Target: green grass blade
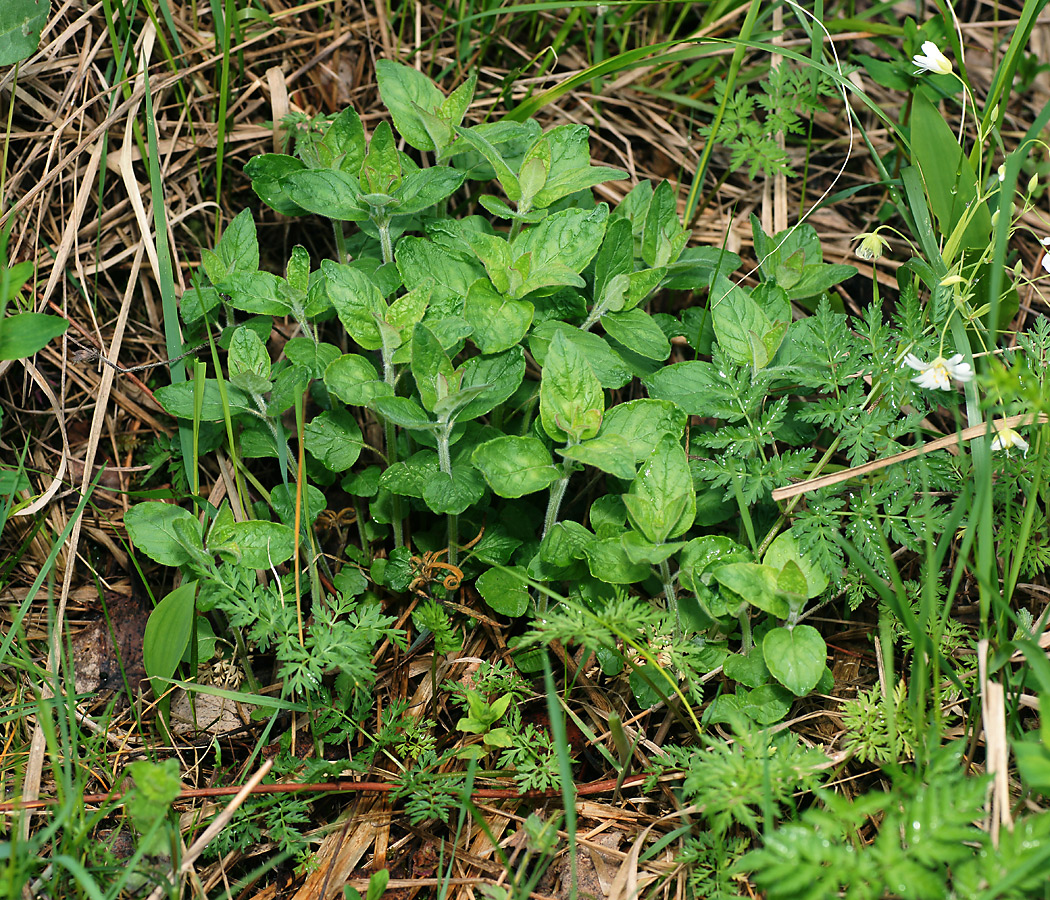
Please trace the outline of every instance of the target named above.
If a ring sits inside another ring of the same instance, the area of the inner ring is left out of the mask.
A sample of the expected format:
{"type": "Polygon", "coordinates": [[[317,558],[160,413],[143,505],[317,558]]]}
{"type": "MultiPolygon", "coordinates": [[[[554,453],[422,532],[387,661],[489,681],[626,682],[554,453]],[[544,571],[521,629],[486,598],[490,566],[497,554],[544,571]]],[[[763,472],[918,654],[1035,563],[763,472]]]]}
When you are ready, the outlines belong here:
{"type": "MultiPolygon", "coordinates": [[[[725,79],[725,88],[722,99],[711,126],[710,136],[705,144],[686,202],[684,220],[689,223],[699,202],[700,191],[703,185],[712,153],[716,145],[718,132],[725,114],[726,107],[735,90],[736,82],[743,60],[745,45],[741,43],[735,47],[725,79]]],[[[751,3],[740,31],[740,39],[745,42],[750,39],[760,7],[760,3],[751,3]]]]}
{"type": "Polygon", "coordinates": [[[0,645],[0,660],[6,659],[12,643],[20,628],[22,622],[45,579],[51,572],[58,554],[67,541],[75,523],[81,515],[102,474],[101,469],[87,490],[82,494],[74,511],[69,517],[63,530],[54,543],[38,573],[31,585],[22,604],[14,614],[0,645]]]}
{"type": "MultiPolygon", "coordinates": [[[[169,246],[164,201],[165,194],[160,168],[160,157],[157,139],[157,129],[148,70],[143,72],[145,80],[145,94],[144,99],[148,148],[146,159],[150,180],[156,245],[167,356],[173,359],[184,352],[178,318],[171,254],[169,246]]],[[[184,425],[179,425],[180,443],[184,460],[193,460],[193,431],[184,425]]],[[[170,364],[169,370],[172,384],[186,380],[185,359],[170,364]]]]}
{"type": "MultiPolygon", "coordinates": [[[[234,0],[226,0],[224,14],[222,18],[222,58],[219,91],[219,104],[217,116],[216,182],[215,187],[217,208],[221,209],[222,193],[222,180],[225,140],[227,125],[227,112],[229,92],[231,38],[236,12],[234,0]]],[[[217,242],[221,228],[222,216],[216,216],[214,237],[217,242]]]]}

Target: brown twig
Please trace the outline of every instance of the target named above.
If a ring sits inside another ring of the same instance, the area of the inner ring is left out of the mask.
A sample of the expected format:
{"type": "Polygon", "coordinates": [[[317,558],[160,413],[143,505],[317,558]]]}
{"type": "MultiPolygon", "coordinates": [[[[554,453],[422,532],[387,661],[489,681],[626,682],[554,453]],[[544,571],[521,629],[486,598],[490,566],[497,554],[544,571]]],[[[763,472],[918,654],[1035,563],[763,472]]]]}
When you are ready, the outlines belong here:
{"type": "MultiPolygon", "coordinates": [[[[396,790],[400,785],[383,782],[346,781],[298,784],[288,783],[255,786],[250,793],[256,794],[301,793],[390,793],[396,790]]],[[[521,791],[511,788],[479,788],[471,793],[471,799],[549,799],[562,796],[560,789],[521,791]]],[[[202,799],[234,795],[243,790],[242,786],[190,789],[182,790],[176,800],[202,799]]],[[[45,798],[27,802],[9,801],[0,803],[0,813],[21,810],[45,809],[58,803],[55,798],[45,798]]],[[[587,796],[615,790],[617,779],[613,778],[587,783],[576,788],[576,795],[587,796]]],[[[122,793],[111,793],[102,794],[87,794],[82,798],[85,803],[99,804],[109,802],[120,804],[128,794],[122,793]]],[[[635,786],[647,780],[651,776],[639,774],[625,780],[623,788],[635,786]]]]}
{"type": "Polygon", "coordinates": [[[81,364],[98,361],[112,368],[123,375],[151,369],[177,362],[207,346],[207,341],[199,344],[176,357],[130,367],[125,367],[103,356],[99,349],[82,343],[67,335],[67,339],[80,348],[72,355],[72,363],[81,364]]]}
{"type": "Polygon", "coordinates": [[[950,434],[886,458],[869,462],[849,469],[778,488],[772,492],[772,499],[777,502],[805,493],[842,482],[933,451],[955,445],[986,434],[994,434],[996,429],[1013,428],[1018,425],[1045,424],[1048,420],[1046,414],[1020,414],[962,429],[958,434],[950,434]]]}

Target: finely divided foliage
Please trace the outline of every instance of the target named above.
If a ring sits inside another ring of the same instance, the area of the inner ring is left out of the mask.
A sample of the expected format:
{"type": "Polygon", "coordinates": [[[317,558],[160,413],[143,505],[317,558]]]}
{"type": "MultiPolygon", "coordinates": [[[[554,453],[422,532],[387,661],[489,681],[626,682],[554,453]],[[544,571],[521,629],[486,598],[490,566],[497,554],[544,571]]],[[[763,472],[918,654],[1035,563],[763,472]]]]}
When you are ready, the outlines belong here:
{"type": "MultiPolygon", "coordinates": [[[[949,499],[969,496],[978,475],[989,487],[983,511],[1008,533],[1010,577],[1040,575],[1050,562],[1044,514],[1015,505],[1019,490],[1045,495],[1042,471],[1028,468],[1027,423],[1002,419],[1046,407],[1046,322],[1020,339],[994,378],[975,378],[974,350],[1019,308],[1013,284],[1000,291],[991,312],[970,302],[990,292],[1000,179],[981,178],[925,93],[917,91],[909,152],[914,157],[892,189],[922,248],[896,275],[901,297],[891,322],[874,303],[863,317],[848,318],[836,289],[858,270],[825,261],[817,231],[806,222],[771,235],[751,216],[757,278],[744,278],[741,257],[721,247],[689,247],[672,184],[640,182],[612,209],[592,189],[627,174],[591,163],[588,127],[499,119],[467,125],[477,74],[447,95],[417,69],[384,59],[376,68],[388,116],[368,133],[353,108],[296,134],[292,153],[258,155],[245,167],[260,201],[284,216],[321,216],[333,228],[335,259],[315,259],[297,245],[281,275],[261,268],[257,225],[247,209],[229,222],[180,306],[186,341],[212,343],[212,369],[155,391],[166,412],[191,427],[196,456],[225,445],[254,490],[197,514],[158,500],[136,503],[124,518],[134,549],[183,577],[152,613],[143,655],[158,696],[184,663],[202,662],[198,612],[231,636],[253,697],[263,657],[282,686],[281,708],[310,718],[315,778],[350,744],[369,748],[331,772],[386,756],[401,768],[394,794],[413,824],[452,819],[472,791],[477,766],[507,770],[521,791],[569,791],[556,740],[518,709],[533,687],[519,676],[550,668],[549,647],[580,648],[599,674],[624,679],[638,707],[666,703],[692,732],[727,725],[737,737],[667,750],[654,772],[687,771],[678,798],[708,822],[710,834],[681,833],[696,896],[725,896],[747,872],[771,896],[946,896],[949,877],[961,890],[987,890],[1008,857],[1025,865],[1010,885],[1030,890],[1032,859],[1047,859],[1047,817],[1032,818],[998,847],[976,826],[986,783],[964,775],[955,749],[923,748],[922,716],[943,725],[942,691],[974,684],[945,637],[957,582],[908,592],[898,573],[895,549],[912,550],[933,571],[970,511],[949,499]],[[914,666],[934,669],[936,686],[859,697],[844,718],[872,732],[846,742],[858,758],[888,763],[926,754],[929,780],[897,768],[888,789],[853,806],[818,785],[827,757],[772,729],[801,699],[835,689],[817,609],[836,597],[879,593],[886,641],[892,616],[907,624],[914,666]],[[459,746],[438,740],[422,704],[374,711],[377,647],[432,641],[437,657],[461,653],[460,615],[512,629],[509,647],[518,671],[487,662],[457,692],[459,746]],[[914,453],[918,432],[945,411],[990,426],[974,456],[914,453]],[[777,495],[794,483],[896,456],[894,462],[816,484],[803,501],[777,495]],[[324,533],[354,524],[358,532],[339,560],[323,553],[324,533]],[[383,605],[390,596],[412,599],[415,642],[407,641],[408,604],[383,605]],[[817,792],[819,806],[796,810],[798,789],[817,792]],[[277,343],[274,319],[294,322],[295,336],[277,343]],[[886,822],[869,849],[865,829],[871,816],[886,822]],[[944,184],[944,160],[957,164],[959,184],[944,184]]],[[[716,99],[731,112],[720,138],[753,174],[792,174],[776,135],[796,132],[829,83],[788,65],[771,71],[758,99],[720,83],[716,99]]],[[[258,819],[286,852],[304,854],[305,801],[260,800],[210,852],[225,853],[259,840],[258,819]]],[[[1048,790],[1046,744],[1014,736],[1030,785],[1048,790]]],[[[163,806],[175,796],[166,770],[142,765],[140,790],[163,806]]],[[[913,58],[920,74],[954,75],[950,61],[927,39],[913,58]]],[[[877,230],[862,237],[857,257],[874,264],[888,246],[877,230]]],[[[140,802],[128,810],[140,832],[160,828],[140,802]]],[[[299,770],[293,735],[280,750],[283,771],[299,770]]],[[[1037,635],[1028,621],[1010,652],[1026,653],[1037,635]]]]}

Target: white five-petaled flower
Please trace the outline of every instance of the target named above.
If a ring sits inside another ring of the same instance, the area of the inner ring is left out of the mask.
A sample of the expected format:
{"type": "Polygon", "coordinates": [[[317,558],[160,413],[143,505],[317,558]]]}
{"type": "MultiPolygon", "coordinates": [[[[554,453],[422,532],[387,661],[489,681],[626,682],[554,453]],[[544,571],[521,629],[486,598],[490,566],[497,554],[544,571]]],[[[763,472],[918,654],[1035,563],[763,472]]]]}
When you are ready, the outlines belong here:
{"type": "Polygon", "coordinates": [[[1029,444],[1014,429],[1007,427],[999,427],[990,447],[993,451],[1006,450],[1008,454],[1011,448],[1015,447],[1021,450],[1024,457],[1029,449],[1029,444]]]}
{"type": "Polygon", "coordinates": [[[913,56],[913,62],[918,68],[914,74],[918,75],[927,72],[943,75],[951,74],[952,66],[950,62],[940,51],[935,43],[931,41],[927,41],[922,44],[922,54],[913,56]]]}
{"type": "Polygon", "coordinates": [[[960,382],[967,382],[973,379],[973,371],[969,363],[963,362],[963,356],[960,352],[947,359],[939,356],[929,363],[924,362],[914,355],[909,353],[904,358],[904,363],[920,374],[911,380],[923,388],[932,390],[938,389],[946,391],[951,390],[950,381],[953,378],[960,382]]]}

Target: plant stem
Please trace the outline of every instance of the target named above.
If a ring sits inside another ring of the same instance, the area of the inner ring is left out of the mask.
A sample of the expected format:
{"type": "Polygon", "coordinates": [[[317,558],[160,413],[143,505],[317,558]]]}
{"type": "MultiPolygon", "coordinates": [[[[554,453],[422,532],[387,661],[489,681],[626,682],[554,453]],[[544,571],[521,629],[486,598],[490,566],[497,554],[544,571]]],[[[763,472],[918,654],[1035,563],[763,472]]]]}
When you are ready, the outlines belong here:
{"type": "Polygon", "coordinates": [[[565,495],[570,477],[570,473],[566,473],[551,486],[548,505],[545,517],[542,537],[545,537],[557,522],[561,504],[565,495]]]}
{"type": "Polygon", "coordinates": [[[345,237],[341,221],[333,220],[332,223],[337,254],[339,263],[344,265],[347,261],[347,253],[345,237]]]}
{"type": "MultiPolygon", "coordinates": [[[[371,559],[369,551],[370,545],[364,527],[364,517],[366,509],[365,505],[360,499],[355,497],[354,507],[356,515],[356,523],[361,549],[368,559],[371,559]]],[[[395,529],[395,536],[400,529],[400,523],[398,523],[398,529],[395,529]]]]}
{"type": "Polygon", "coordinates": [[[450,442],[451,424],[442,423],[442,426],[435,432],[437,454],[440,471],[451,477],[452,473],[450,453],[450,442]]]}
{"type": "MultiPolygon", "coordinates": [[[[404,545],[404,541],[401,517],[401,509],[400,496],[395,493],[392,497],[392,514],[393,520],[392,524],[395,547],[400,547],[404,545]]],[[[387,467],[398,461],[398,454],[396,444],[396,426],[387,419],[384,423],[384,432],[387,454],[387,467]]]]}
{"type": "MultiPolygon", "coordinates": [[[[440,471],[452,479],[452,471],[450,453],[450,437],[453,423],[443,423],[441,427],[435,432],[439,467],[440,471]]],[[[458,565],[458,514],[448,513],[448,563],[453,566],[458,565]]]]}
{"type": "Polygon", "coordinates": [[[392,263],[394,260],[390,230],[390,221],[389,216],[381,219],[373,219],[379,231],[382,255],[384,264],[392,263]]]}
{"type": "MultiPolygon", "coordinates": [[[[404,546],[404,538],[402,520],[402,508],[400,495],[393,494],[391,507],[392,517],[392,526],[395,549],[404,546]]],[[[398,461],[396,425],[388,420],[384,420],[384,437],[386,448],[386,462],[388,467],[398,461]]],[[[384,346],[382,353],[382,358],[384,373],[384,381],[393,389],[396,384],[396,371],[392,362],[392,353],[384,346]]]]}
{"type": "Polygon", "coordinates": [[[682,636],[682,627],[679,606],[677,602],[677,598],[675,584],[670,571],[669,562],[665,559],[659,563],[658,568],[661,580],[663,584],[667,606],[673,610],[675,619],[675,637],[678,638],[682,636]]]}
{"type": "Polygon", "coordinates": [[[599,321],[605,310],[601,304],[597,304],[591,311],[587,318],[579,327],[581,331],[588,332],[599,321]]]}
{"type": "MultiPolygon", "coordinates": [[[[551,487],[541,540],[546,536],[557,522],[561,504],[564,498],[572,471],[567,471],[568,461],[562,467],[563,475],[551,487]]],[[[537,601],[537,611],[541,620],[546,614],[548,603],[548,595],[541,591],[537,601]]]]}
{"type": "Polygon", "coordinates": [[[750,607],[747,607],[738,617],[741,626],[742,634],[742,644],[741,651],[744,656],[749,655],[754,646],[750,622],[750,607]]]}

